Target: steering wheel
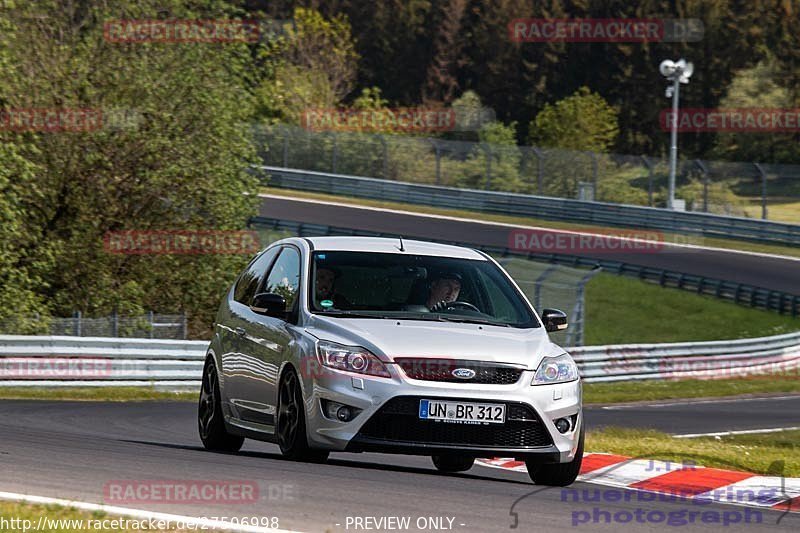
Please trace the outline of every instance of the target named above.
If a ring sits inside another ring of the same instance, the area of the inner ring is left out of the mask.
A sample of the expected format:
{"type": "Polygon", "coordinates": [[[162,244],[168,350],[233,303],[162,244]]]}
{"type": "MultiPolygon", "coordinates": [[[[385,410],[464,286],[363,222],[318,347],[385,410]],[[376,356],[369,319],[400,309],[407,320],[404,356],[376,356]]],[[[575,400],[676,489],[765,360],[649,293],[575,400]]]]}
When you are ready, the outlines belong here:
{"type": "Polygon", "coordinates": [[[454,301],[448,302],[444,301],[440,301],[431,307],[431,311],[435,312],[452,309],[464,309],[480,313],[479,309],[474,305],[468,302],[462,301],[454,301]]]}

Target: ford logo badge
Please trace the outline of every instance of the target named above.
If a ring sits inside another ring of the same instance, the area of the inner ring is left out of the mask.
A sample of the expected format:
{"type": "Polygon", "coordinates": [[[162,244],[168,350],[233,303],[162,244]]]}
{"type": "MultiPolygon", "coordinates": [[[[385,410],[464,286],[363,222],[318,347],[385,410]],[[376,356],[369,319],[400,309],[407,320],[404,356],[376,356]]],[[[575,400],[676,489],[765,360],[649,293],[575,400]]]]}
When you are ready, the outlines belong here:
{"type": "Polygon", "coordinates": [[[465,379],[465,380],[474,378],[476,374],[474,370],[467,368],[457,368],[450,373],[455,377],[461,379],[465,379]]]}

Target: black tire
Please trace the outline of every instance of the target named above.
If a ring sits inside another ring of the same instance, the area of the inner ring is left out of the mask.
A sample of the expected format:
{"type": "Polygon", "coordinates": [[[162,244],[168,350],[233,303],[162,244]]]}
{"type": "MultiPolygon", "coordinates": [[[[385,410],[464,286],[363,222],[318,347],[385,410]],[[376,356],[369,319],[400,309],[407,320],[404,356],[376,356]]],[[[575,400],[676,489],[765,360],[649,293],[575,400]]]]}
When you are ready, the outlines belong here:
{"type": "Polygon", "coordinates": [[[580,472],[584,449],[584,430],[582,426],[580,431],[579,442],[574,459],[568,463],[549,463],[545,464],[537,463],[532,460],[526,460],[526,466],[530,477],[537,485],[554,486],[567,486],[573,483],[576,479],[580,472]]]}
{"type": "Polygon", "coordinates": [[[206,363],[204,369],[198,408],[198,428],[201,440],[205,448],[212,451],[233,452],[240,450],[245,438],[228,433],[225,427],[221,405],[221,399],[219,383],[214,361],[210,358],[206,363]]]}
{"type": "Polygon", "coordinates": [[[432,455],[432,461],[437,470],[441,472],[450,473],[462,472],[471,469],[474,464],[475,458],[466,456],[456,455],[432,455]]]}
{"type": "Polygon", "coordinates": [[[296,372],[292,369],[288,369],[283,375],[280,381],[278,399],[276,429],[279,444],[282,455],[292,460],[310,462],[324,462],[329,455],[328,451],[312,449],[309,445],[307,439],[304,404],[301,387],[296,372]]]}

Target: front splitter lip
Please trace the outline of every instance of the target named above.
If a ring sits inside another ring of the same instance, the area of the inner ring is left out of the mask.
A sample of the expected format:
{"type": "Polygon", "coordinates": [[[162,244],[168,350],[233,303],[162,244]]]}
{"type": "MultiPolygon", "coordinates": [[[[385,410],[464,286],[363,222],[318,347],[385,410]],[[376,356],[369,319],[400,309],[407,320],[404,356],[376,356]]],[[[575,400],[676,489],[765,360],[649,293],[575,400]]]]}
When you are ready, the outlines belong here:
{"type": "Polygon", "coordinates": [[[348,444],[344,451],[349,452],[362,452],[395,453],[409,455],[423,455],[450,454],[457,453],[461,455],[479,458],[510,457],[517,459],[535,459],[539,462],[546,463],[560,463],[563,454],[553,445],[537,447],[514,448],[498,447],[470,446],[461,444],[453,445],[438,443],[426,443],[384,440],[356,435],[348,444]]]}

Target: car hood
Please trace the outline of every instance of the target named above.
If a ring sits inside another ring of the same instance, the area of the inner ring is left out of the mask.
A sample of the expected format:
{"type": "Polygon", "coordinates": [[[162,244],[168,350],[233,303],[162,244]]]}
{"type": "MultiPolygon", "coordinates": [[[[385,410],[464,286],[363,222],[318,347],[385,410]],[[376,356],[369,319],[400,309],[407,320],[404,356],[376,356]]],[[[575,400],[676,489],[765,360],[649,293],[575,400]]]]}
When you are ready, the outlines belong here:
{"type": "Polygon", "coordinates": [[[325,317],[314,315],[305,330],[318,339],[332,341],[347,345],[363,346],[388,363],[401,357],[444,358],[517,364],[533,369],[537,368],[543,357],[560,355],[565,351],[551,342],[543,327],[525,329],[474,324],[395,319],[357,319],[325,317]]]}

